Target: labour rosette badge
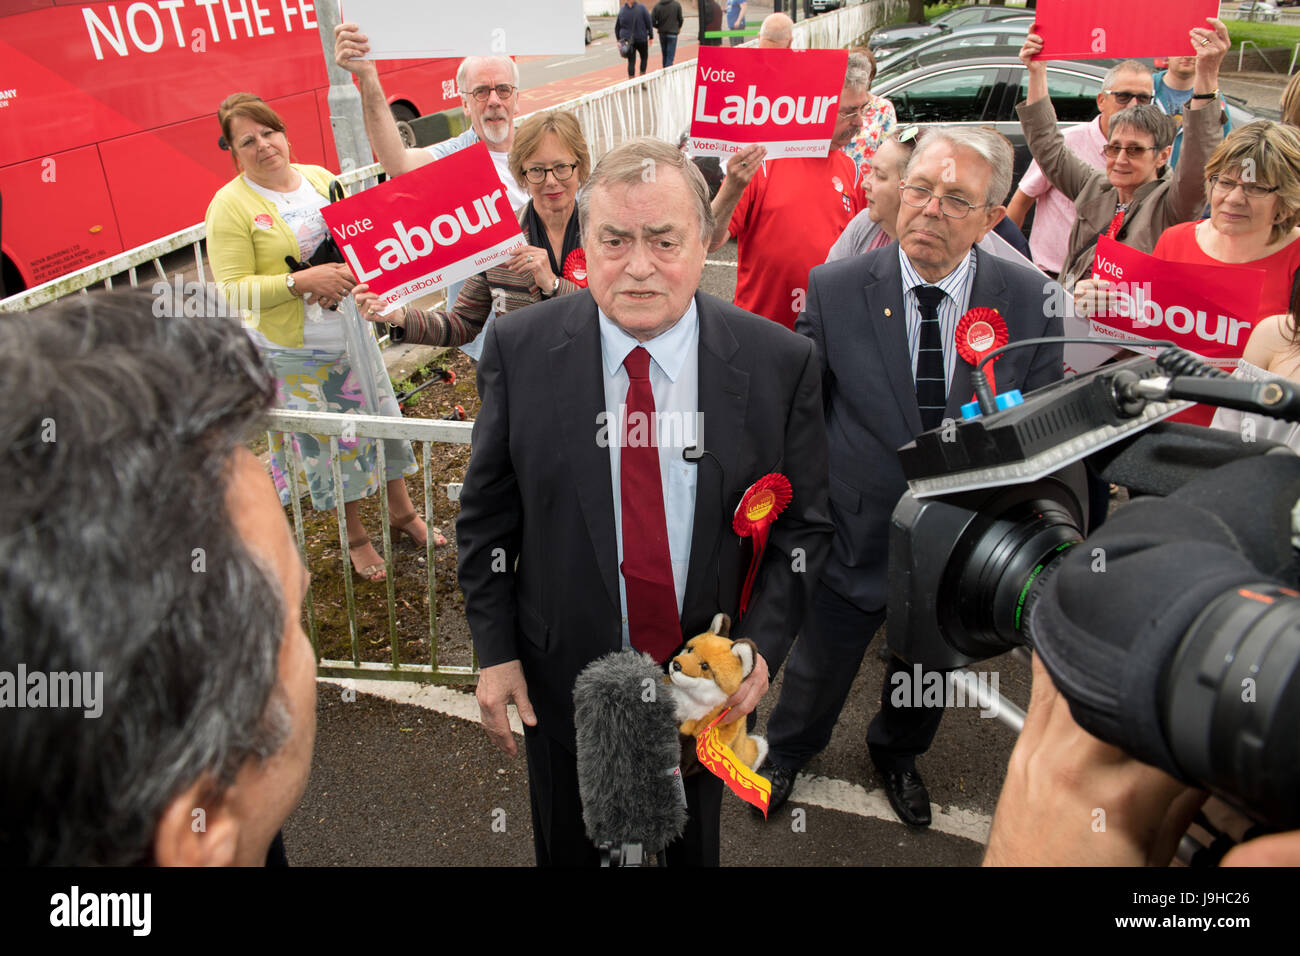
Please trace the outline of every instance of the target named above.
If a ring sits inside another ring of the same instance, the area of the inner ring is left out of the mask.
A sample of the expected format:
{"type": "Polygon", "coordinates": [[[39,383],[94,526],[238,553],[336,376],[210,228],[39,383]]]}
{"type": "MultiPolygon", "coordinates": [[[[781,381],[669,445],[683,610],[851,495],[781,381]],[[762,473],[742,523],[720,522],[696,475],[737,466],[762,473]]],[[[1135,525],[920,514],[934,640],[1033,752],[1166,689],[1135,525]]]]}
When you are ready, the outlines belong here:
{"type": "Polygon", "coordinates": [[[744,614],[762,557],[771,525],[792,500],[792,488],[788,478],[779,473],[771,473],[762,477],[744,492],[733,516],[733,530],[741,537],[751,537],[753,546],[750,566],[744,583],[738,610],[738,619],[744,614]]]}
{"type": "MultiPolygon", "coordinates": [[[[977,307],[969,310],[960,319],[955,332],[955,338],[958,354],[970,365],[975,366],[990,352],[1009,343],[1009,335],[1005,321],[996,310],[985,307],[977,307]]],[[[993,367],[1001,356],[985,367],[990,387],[996,392],[993,371],[993,367]]]]}
{"type": "Polygon", "coordinates": [[[573,250],[566,259],[562,268],[562,273],[564,278],[583,288],[588,287],[585,253],[584,249],[578,248],[573,250]]]}

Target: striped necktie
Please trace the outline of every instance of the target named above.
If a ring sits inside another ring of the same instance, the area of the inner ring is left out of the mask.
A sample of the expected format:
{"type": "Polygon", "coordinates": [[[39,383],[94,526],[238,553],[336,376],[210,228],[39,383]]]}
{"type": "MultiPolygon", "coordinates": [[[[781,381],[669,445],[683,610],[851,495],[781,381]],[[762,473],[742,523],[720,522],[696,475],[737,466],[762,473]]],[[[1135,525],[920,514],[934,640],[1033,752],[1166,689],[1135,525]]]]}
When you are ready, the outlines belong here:
{"type": "Polygon", "coordinates": [[[918,403],[923,429],[928,431],[937,427],[942,423],[947,397],[944,354],[938,308],[941,301],[947,296],[938,286],[917,286],[913,290],[918,299],[922,319],[919,338],[915,377],[918,403]]]}

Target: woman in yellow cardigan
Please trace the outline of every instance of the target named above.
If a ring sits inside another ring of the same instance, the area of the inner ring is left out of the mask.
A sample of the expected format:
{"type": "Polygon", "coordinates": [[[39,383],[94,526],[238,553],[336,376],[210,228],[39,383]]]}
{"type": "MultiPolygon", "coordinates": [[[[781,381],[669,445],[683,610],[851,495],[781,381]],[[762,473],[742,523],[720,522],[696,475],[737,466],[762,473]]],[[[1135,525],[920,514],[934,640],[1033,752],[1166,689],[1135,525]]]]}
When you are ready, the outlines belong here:
{"type": "MultiPolygon", "coordinates": [[[[229,301],[254,304],[244,315],[245,326],[276,374],[280,405],[289,409],[401,416],[387,376],[378,381],[379,409],[369,409],[352,373],[341,318],[333,309],[354,287],[353,277],[344,264],[326,264],[291,273],[284,257],[307,261],[329,234],[318,209],[326,204],[331,173],[322,167],[292,164],[283,121],[263,100],[249,93],[228,96],[217,113],[239,175],[216,193],[205,216],[211,270],[229,301]]],[[[384,565],[360,520],[359,500],[378,491],[377,454],[373,439],[341,439],[339,445],[349,551],[355,571],[370,582],[384,580],[384,565]]],[[[424,546],[428,533],[410,498],[403,477],[418,470],[408,441],[385,441],[386,476],[393,528],[424,546]]],[[[307,474],[313,506],[322,510],[335,508],[329,442],[304,433],[292,436],[307,474]]],[[[273,476],[284,503],[289,501],[284,462],[273,452],[273,476]]],[[[366,335],[364,347],[378,349],[372,336],[366,335]]],[[[447,543],[434,529],[436,544],[447,543]]]]}

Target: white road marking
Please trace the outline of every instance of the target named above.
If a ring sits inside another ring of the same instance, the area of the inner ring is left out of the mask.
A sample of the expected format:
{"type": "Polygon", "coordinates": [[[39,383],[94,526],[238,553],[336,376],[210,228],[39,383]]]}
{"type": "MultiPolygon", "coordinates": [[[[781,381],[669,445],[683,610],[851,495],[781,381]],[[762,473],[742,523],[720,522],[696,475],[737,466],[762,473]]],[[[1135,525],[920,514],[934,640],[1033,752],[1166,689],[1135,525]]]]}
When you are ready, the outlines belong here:
{"type": "Polygon", "coordinates": [[[734,268],[738,267],[738,262],[734,260],[712,260],[706,259],[704,264],[715,266],[724,266],[734,268]]]}
{"type": "MultiPolygon", "coordinates": [[[[897,819],[883,790],[866,791],[864,787],[841,780],[813,775],[799,774],[790,798],[791,803],[801,803],[896,823],[897,819]]],[[[977,812],[956,807],[941,808],[932,803],[932,822],[929,829],[987,845],[992,817],[977,812]]]]}
{"type": "Polygon", "coordinates": [[[567,65],[574,63],[581,62],[589,58],[589,55],[584,54],[584,55],[551,63],[544,65],[544,68],[549,69],[567,65]]]}
{"type": "MultiPolygon", "coordinates": [[[[473,696],[443,686],[402,681],[368,680],[347,680],[335,678],[318,678],[318,683],[336,687],[351,686],[356,692],[383,698],[398,703],[415,705],[449,716],[477,723],[480,718],[478,704],[473,696]]],[[[867,791],[864,787],[842,780],[812,775],[799,774],[790,801],[895,823],[899,823],[882,790],[867,791]]],[[[932,823],[930,829],[986,845],[992,820],[988,815],[954,806],[942,808],[932,804],[932,823]]],[[[510,725],[514,733],[522,736],[523,726],[513,705],[508,708],[510,725]]]]}

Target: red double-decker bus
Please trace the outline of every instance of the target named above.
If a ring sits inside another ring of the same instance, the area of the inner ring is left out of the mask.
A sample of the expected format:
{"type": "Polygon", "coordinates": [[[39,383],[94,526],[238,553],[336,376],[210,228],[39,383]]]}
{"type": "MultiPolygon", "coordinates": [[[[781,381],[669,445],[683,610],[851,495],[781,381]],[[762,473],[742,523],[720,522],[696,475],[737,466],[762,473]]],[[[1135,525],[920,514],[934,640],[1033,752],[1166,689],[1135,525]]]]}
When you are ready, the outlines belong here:
{"type": "MultiPolygon", "coordinates": [[[[245,91],[264,97],[286,122],[294,160],[338,169],[329,122],[327,72],[312,0],[129,0],[89,3],[66,0],[0,0],[0,236],[5,294],[11,294],[200,222],[215,191],[235,174],[230,153],[218,148],[217,106],[230,93],[245,91]]],[[[454,79],[457,60],[387,61],[380,66],[390,103],[400,119],[460,106],[454,79]]]]}

